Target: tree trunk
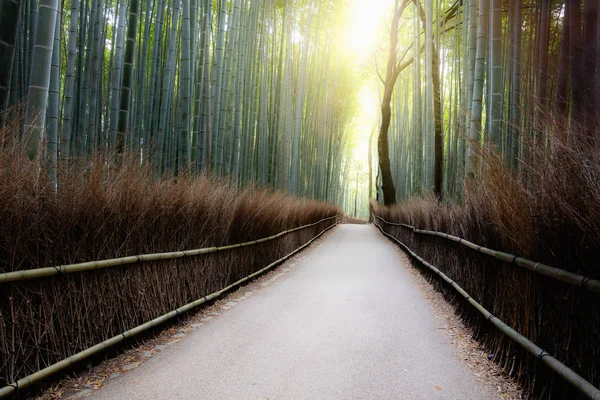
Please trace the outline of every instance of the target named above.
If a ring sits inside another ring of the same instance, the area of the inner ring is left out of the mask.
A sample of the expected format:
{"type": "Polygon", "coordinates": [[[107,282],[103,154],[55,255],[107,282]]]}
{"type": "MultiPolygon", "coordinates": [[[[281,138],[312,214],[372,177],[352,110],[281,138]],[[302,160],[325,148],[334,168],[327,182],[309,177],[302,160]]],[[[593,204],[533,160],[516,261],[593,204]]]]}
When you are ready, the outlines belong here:
{"type": "MultiPolygon", "coordinates": [[[[443,170],[443,120],[441,106],[441,90],[439,58],[439,54],[431,36],[431,43],[425,42],[430,47],[431,59],[431,74],[433,89],[434,137],[434,194],[438,200],[442,200],[443,170]]],[[[416,1],[419,8],[419,12],[422,23],[427,27],[427,14],[418,0],[416,1]]]]}
{"type": "Polygon", "coordinates": [[[391,113],[390,99],[385,100],[385,96],[381,106],[382,120],[378,141],[378,145],[379,163],[381,174],[382,183],[381,187],[383,192],[384,199],[384,203],[387,207],[396,203],[396,193],[390,166],[389,149],[388,132],[390,123],[391,113]]]}
{"type": "Polygon", "coordinates": [[[388,134],[391,116],[391,98],[397,78],[400,72],[412,63],[412,58],[408,61],[398,65],[397,62],[397,50],[398,28],[399,20],[409,1],[405,0],[399,7],[396,0],[396,2],[390,30],[390,43],[386,73],[384,84],[384,93],[381,105],[381,112],[382,118],[378,141],[378,150],[379,160],[382,182],[382,188],[384,199],[384,204],[388,206],[396,203],[396,192],[390,167],[389,148],[388,134]]]}

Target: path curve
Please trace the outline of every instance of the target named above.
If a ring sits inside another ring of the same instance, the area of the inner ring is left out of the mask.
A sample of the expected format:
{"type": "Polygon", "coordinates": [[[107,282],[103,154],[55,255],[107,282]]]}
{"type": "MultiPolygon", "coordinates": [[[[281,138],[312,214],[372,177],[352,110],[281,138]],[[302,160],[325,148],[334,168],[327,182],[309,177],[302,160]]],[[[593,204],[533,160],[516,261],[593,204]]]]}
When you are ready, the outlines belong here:
{"type": "Polygon", "coordinates": [[[295,267],[270,284],[210,321],[173,346],[159,353],[90,396],[94,399],[390,399],[492,399],[498,397],[491,389],[479,382],[460,361],[456,349],[448,338],[437,329],[440,325],[422,294],[412,283],[412,278],[393,245],[370,225],[340,225],[319,244],[310,249],[295,267]]]}

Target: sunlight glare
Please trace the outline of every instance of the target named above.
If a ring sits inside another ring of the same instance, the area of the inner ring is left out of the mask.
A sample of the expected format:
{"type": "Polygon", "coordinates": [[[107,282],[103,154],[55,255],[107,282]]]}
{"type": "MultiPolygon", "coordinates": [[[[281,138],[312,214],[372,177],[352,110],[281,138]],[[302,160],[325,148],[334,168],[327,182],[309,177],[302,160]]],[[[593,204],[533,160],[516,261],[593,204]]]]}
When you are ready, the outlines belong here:
{"type": "Polygon", "coordinates": [[[350,21],[347,32],[346,38],[348,49],[355,54],[371,53],[378,44],[378,40],[381,26],[385,24],[386,18],[385,17],[390,8],[393,0],[352,0],[350,15],[350,21]]]}

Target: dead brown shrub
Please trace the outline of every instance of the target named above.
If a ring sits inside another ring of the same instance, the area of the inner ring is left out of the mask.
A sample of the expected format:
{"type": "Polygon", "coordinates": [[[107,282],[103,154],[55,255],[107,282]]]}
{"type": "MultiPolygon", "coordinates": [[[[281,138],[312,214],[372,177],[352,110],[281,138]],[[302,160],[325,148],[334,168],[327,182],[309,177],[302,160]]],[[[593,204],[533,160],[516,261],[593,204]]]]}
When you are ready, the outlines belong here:
{"type": "MultiPolygon", "coordinates": [[[[140,254],[184,250],[250,241],[342,213],[338,207],[285,195],[254,187],[237,190],[229,181],[206,177],[155,180],[150,171],[130,162],[120,169],[108,168],[105,160],[99,159],[72,165],[69,171],[59,170],[58,192],[52,191],[45,171],[22,156],[22,152],[5,140],[0,148],[0,273],[140,254]]],[[[219,289],[262,268],[302,245],[335,221],[327,221],[262,244],[202,256],[135,264],[0,285],[0,381],[12,382],[93,345],[219,289]]]]}
{"type": "MultiPolygon", "coordinates": [[[[600,228],[600,155],[596,149],[577,145],[576,133],[570,131],[569,138],[547,137],[547,145],[529,143],[530,155],[528,162],[521,165],[521,172],[517,173],[507,168],[496,154],[483,153],[484,165],[480,175],[466,184],[464,203],[441,203],[432,197],[415,198],[390,208],[374,205],[374,213],[389,221],[406,223],[420,228],[450,233],[486,247],[514,254],[594,278],[599,280],[600,228]]],[[[488,310],[573,369],[596,386],[600,386],[600,309],[597,295],[497,260],[440,237],[414,234],[410,229],[382,224],[385,229],[458,283],[488,310]]],[[[533,358],[523,352],[516,344],[505,338],[462,300],[456,300],[461,315],[474,327],[474,334],[509,374],[515,375],[533,398],[576,398],[576,391],[543,367],[533,358]]],[[[442,285],[430,275],[435,284],[452,301],[458,298],[452,288],[442,285]]]]}

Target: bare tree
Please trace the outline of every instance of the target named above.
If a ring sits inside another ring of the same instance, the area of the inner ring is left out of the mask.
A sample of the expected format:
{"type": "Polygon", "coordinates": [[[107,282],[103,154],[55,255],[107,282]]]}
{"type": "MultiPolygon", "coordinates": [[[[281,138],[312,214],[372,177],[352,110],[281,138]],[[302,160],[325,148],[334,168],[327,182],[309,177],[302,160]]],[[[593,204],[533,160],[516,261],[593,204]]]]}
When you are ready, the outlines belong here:
{"type": "Polygon", "coordinates": [[[394,9],[392,16],[390,31],[390,41],[385,79],[377,72],[380,79],[384,86],[384,92],[381,104],[381,112],[382,118],[378,141],[378,145],[379,165],[381,174],[383,195],[384,204],[388,206],[396,203],[396,192],[391,171],[390,163],[388,134],[391,116],[391,99],[396,81],[399,74],[413,62],[413,57],[404,60],[409,49],[405,51],[398,61],[398,37],[399,21],[410,0],[405,0],[399,5],[397,0],[395,0],[394,9]]]}

